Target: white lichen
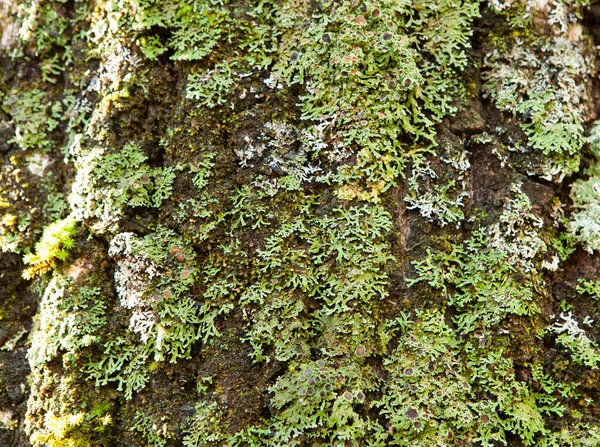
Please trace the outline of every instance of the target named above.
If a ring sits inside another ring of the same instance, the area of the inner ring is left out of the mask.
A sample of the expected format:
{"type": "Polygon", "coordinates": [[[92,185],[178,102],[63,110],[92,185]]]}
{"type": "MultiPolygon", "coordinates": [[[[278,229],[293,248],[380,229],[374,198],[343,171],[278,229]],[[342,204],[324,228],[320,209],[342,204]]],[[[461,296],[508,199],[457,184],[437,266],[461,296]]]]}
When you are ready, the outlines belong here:
{"type": "MultiPolygon", "coordinates": [[[[548,328],[548,332],[558,334],[557,342],[567,348],[571,353],[575,361],[595,369],[600,361],[600,355],[596,343],[591,340],[584,329],[581,328],[579,323],[573,316],[572,311],[562,312],[559,318],[552,326],[548,328]]],[[[581,323],[590,326],[594,322],[588,315],[581,323]]]]}

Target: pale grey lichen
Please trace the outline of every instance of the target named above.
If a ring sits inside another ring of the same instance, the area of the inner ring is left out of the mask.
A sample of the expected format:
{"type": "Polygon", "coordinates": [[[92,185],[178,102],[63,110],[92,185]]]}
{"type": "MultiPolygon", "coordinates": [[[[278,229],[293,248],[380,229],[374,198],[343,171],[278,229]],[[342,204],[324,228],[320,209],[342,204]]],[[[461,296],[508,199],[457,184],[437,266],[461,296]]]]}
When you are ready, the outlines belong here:
{"type": "Polygon", "coordinates": [[[583,44],[571,42],[566,36],[560,35],[550,38],[538,48],[526,45],[524,41],[517,38],[511,50],[507,53],[496,48],[486,56],[484,63],[486,70],[482,75],[486,82],[484,86],[484,94],[493,99],[495,104],[503,111],[519,114],[523,120],[522,129],[527,134],[529,146],[548,156],[537,168],[531,168],[532,173],[545,178],[560,180],[578,169],[580,152],[585,143],[584,124],[589,106],[587,82],[592,74],[593,58],[583,44]]]}
{"type": "Polygon", "coordinates": [[[523,191],[521,183],[513,183],[509,190],[512,197],[507,199],[502,213],[497,222],[488,227],[490,238],[489,246],[496,250],[506,253],[508,256],[507,260],[510,264],[519,266],[523,272],[529,272],[536,269],[533,259],[539,254],[546,252],[547,246],[540,236],[540,231],[543,227],[543,220],[533,213],[531,201],[523,191]]]}
{"type": "MultiPolygon", "coordinates": [[[[589,338],[585,330],[580,327],[580,323],[574,318],[572,311],[562,312],[553,325],[548,328],[549,332],[557,334],[557,342],[561,345],[566,347],[571,353],[575,362],[595,369],[600,361],[600,351],[597,344],[589,338]]],[[[582,324],[586,325],[591,327],[593,322],[589,315],[583,319],[582,324]]]]}
{"type": "Polygon", "coordinates": [[[441,153],[440,159],[447,167],[442,166],[439,170],[447,174],[447,170],[452,172],[451,178],[447,175],[442,176],[433,169],[431,161],[421,154],[416,154],[413,158],[412,174],[408,179],[408,191],[404,201],[408,204],[407,209],[416,210],[426,219],[437,222],[442,227],[448,224],[455,224],[458,228],[464,218],[463,206],[464,200],[468,197],[467,178],[470,166],[469,158],[470,154],[464,147],[461,141],[458,145],[448,144],[438,148],[441,153]]]}
{"type": "MultiPolygon", "coordinates": [[[[571,198],[573,202],[573,207],[575,211],[569,220],[568,227],[570,234],[583,243],[586,250],[591,253],[600,249],[600,163],[596,160],[586,172],[588,179],[579,179],[571,185],[571,198]]],[[[588,139],[591,152],[598,159],[600,156],[600,122],[596,122],[590,131],[590,135],[588,139]]]]}

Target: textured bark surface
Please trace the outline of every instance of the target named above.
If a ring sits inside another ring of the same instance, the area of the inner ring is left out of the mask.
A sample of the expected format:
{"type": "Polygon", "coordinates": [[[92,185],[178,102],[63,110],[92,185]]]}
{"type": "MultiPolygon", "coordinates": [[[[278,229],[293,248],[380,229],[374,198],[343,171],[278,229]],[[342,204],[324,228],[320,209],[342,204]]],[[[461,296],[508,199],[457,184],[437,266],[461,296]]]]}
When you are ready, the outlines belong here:
{"type": "Polygon", "coordinates": [[[600,446],[600,325],[600,125],[595,123],[600,107],[597,49],[600,42],[600,6],[588,0],[414,0],[269,0],[0,1],[0,446],[545,446],[600,446]]]}

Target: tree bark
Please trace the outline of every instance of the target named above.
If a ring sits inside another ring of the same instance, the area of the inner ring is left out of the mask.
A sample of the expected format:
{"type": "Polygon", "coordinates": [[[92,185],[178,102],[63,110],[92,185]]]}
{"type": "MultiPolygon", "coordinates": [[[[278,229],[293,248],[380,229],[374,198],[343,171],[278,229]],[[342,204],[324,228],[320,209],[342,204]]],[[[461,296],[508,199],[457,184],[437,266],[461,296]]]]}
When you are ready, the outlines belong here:
{"type": "Polygon", "coordinates": [[[600,6],[588,0],[346,0],[180,0],[92,1],[0,0],[0,446],[31,446],[582,446],[599,446],[600,286],[600,136],[597,55],[600,38],[600,6]]]}

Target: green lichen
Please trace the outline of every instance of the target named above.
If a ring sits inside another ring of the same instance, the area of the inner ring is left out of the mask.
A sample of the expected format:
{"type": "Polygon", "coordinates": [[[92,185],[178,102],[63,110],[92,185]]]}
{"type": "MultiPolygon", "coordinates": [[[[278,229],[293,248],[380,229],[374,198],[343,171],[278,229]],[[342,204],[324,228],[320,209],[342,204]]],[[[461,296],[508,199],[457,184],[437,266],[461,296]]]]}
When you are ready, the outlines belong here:
{"type": "Polygon", "coordinates": [[[30,363],[36,367],[41,367],[46,363],[58,357],[60,353],[65,364],[75,364],[82,349],[100,341],[99,331],[106,325],[106,305],[101,296],[100,288],[87,285],[81,286],[76,286],[70,277],[55,273],[45,289],[40,304],[41,310],[40,315],[39,328],[33,336],[31,348],[28,353],[30,363]]]}
{"type": "Polygon", "coordinates": [[[248,340],[254,348],[257,359],[265,358],[261,355],[263,345],[275,346],[275,359],[288,360],[299,355],[307,355],[309,348],[308,340],[317,333],[323,333],[323,354],[335,355],[344,350],[343,345],[336,346],[340,337],[349,336],[358,344],[365,343],[370,345],[374,342],[369,339],[369,308],[372,302],[384,299],[388,295],[385,286],[387,276],[383,270],[387,262],[392,260],[382,239],[390,227],[389,217],[381,207],[336,209],[334,216],[312,221],[309,228],[303,224],[311,214],[299,214],[266,239],[264,248],[257,251],[258,259],[256,267],[262,274],[241,295],[240,304],[247,308],[251,326],[248,331],[248,340]],[[305,318],[309,300],[316,300],[318,307],[313,306],[311,319],[305,318]],[[355,332],[362,322],[364,326],[362,335],[355,332]],[[368,241],[366,245],[357,244],[358,241],[368,241]]]}
{"type": "Polygon", "coordinates": [[[579,278],[578,283],[576,287],[577,292],[581,295],[587,294],[592,296],[594,300],[600,299],[600,281],[596,280],[588,280],[584,278],[579,278]]]}
{"type": "Polygon", "coordinates": [[[182,238],[177,237],[173,231],[162,229],[141,239],[130,233],[121,233],[112,240],[109,253],[117,263],[115,278],[121,306],[129,312],[129,327],[124,329],[122,335],[114,335],[106,342],[104,351],[101,356],[90,361],[87,368],[91,378],[99,385],[117,381],[119,389],[125,388],[125,397],[131,398],[133,392],[144,388],[151,372],[151,363],[168,360],[173,363],[182,358],[189,358],[192,345],[204,335],[204,325],[210,324],[198,314],[195,303],[189,296],[188,291],[196,281],[199,273],[193,250],[182,238]],[[137,339],[136,343],[127,342],[130,337],[137,339]]]}
{"type": "Polygon", "coordinates": [[[515,44],[513,52],[504,56],[497,51],[488,57],[487,65],[490,69],[486,77],[485,89],[494,99],[498,107],[503,110],[521,114],[526,120],[522,127],[528,137],[528,144],[546,155],[554,154],[577,155],[584,145],[583,126],[585,107],[584,91],[579,87],[578,77],[586,74],[590,64],[566,38],[556,38],[542,47],[540,51],[545,57],[539,58],[530,50],[524,49],[522,45],[515,44]],[[557,76],[564,81],[554,90],[547,88],[551,84],[549,76],[557,76]],[[519,64],[515,67],[515,61],[519,64]]]}
{"type": "MultiPolygon", "coordinates": [[[[280,378],[271,390],[275,393],[271,404],[280,411],[273,419],[271,428],[273,438],[269,445],[303,445],[301,440],[305,437],[314,442],[331,442],[335,445],[343,445],[345,440],[353,445],[375,445],[376,441],[373,437],[373,430],[381,431],[377,423],[361,415],[359,408],[365,404],[365,392],[375,390],[377,381],[369,367],[354,363],[336,366],[322,360],[299,364],[292,364],[287,374],[280,378]]],[[[380,432],[375,438],[381,438],[380,432]]]]}
{"type": "MultiPolygon", "coordinates": [[[[322,126],[334,130],[344,146],[357,146],[358,162],[341,169],[334,178],[340,186],[339,197],[377,200],[378,195],[389,188],[402,172],[408,158],[402,140],[421,141],[426,145],[434,144],[434,126],[444,117],[456,110],[455,101],[462,91],[459,76],[467,61],[464,49],[469,45],[470,23],[479,13],[479,2],[423,2],[416,7],[403,3],[369,1],[360,5],[325,1],[319,3],[310,20],[306,20],[306,3],[297,8],[286,3],[276,4],[265,2],[242,12],[227,2],[197,2],[192,6],[177,2],[158,4],[142,1],[139,14],[119,20],[136,31],[168,29],[171,33],[165,41],[155,35],[141,37],[142,51],[152,59],[167,51],[172,60],[211,60],[221,48],[217,44],[226,34],[244,53],[227,51],[219,56],[223,61],[188,76],[186,96],[211,108],[231,101],[230,91],[235,79],[252,75],[252,70],[273,69],[265,84],[274,88],[301,83],[308,85],[300,99],[301,117],[311,126],[322,126]]],[[[347,162],[346,155],[337,161],[347,162]]]]}
{"type": "MultiPolygon", "coordinates": [[[[397,348],[385,362],[387,368],[391,375],[387,391],[378,404],[393,428],[392,441],[393,445],[452,445],[453,441],[469,435],[482,446],[506,444],[506,432],[517,433],[526,445],[532,445],[536,433],[544,431],[543,412],[563,413],[551,394],[556,387],[551,381],[541,393],[532,393],[530,389],[514,380],[511,360],[503,357],[500,352],[485,357],[481,349],[471,346],[464,350],[465,346],[445,323],[441,312],[426,312],[418,316],[416,322],[405,326],[397,348]],[[468,357],[467,362],[461,358],[466,353],[468,357]]],[[[546,381],[545,376],[538,370],[537,374],[546,381]]]]}
{"type": "MultiPolygon", "coordinates": [[[[594,55],[588,48],[584,40],[569,34],[569,14],[580,14],[582,5],[571,5],[566,2],[555,2],[548,23],[559,23],[559,28],[554,37],[527,35],[523,37],[516,33],[516,37],[510,43],[512,49],[496,48],[485,56],[484,93],[491,98],[500,110],[517,114],[522,118],[521,127],[528,138],[525,147],[514,149],[525,151],[527,147],[540,151],[547,156],[543,164],[532,169],[533,173],[549,180],[560,179],[578,170],[581,150],[585,144],[584,127],[587,111],[587,90],[581,86],[593,73],[594,55]],[[560,83],[552,82],[552,79],[561,79],[560,83]]],[[[539,7],[531,2],[517,16],[534,15],[539,7]]],[[[497,10],[502,10],[513,2],[494,2],[497,10]]],[[[515,28],[523,27],[523,22],[518,19],[511,25],[515,28]]],[[[524,2],[514,2],[522,8],[524,2]]],[[[534,32],[531,23],[527,28],[534,32]]]]}
{"type": "Polygon", "coordinates": [[[76,144],[73,149],[74,154],[79,156],[77,163],[80,167],[77,174],[70,199],[70,204],[75,213],[76,219],[96,220],[93,226],[94,230],[101,232],[114,230],[118,222],[122,217],[127,207],[159,207],[165,199],[170,196],[172,183],[175,178],[174,168],[150,168],[146,162],[147,158],[135,143],[129,143],[116,153],[106,153],[102,148],[95,148],[90,151],[80,152],[76,144]]]}
{"type": "MultiPolygon", "coordinates": [[[[346,199],[356,198],[376,200],[380,193],[388,189],[402,172],[408,157],[401,141],[406,138],[427,145],[434,142],[433,126],[448,114],[456,111],[453,101],[460,91],[459,73],[466,67],[466,56],[463,50],[470,35],[469,24],[478,14],[478,2],[423,2],[416,8],[406,2],[367,2],[362,4],[345,2],[341,6],[323,1],[322,12],[308,28],[297,30],[290,26],[284,33],[280,50],[285,57],[274,66],[275,79],[288,83],[306,83],[309,87],[301,99],[302,118],[324,124],[335,130],[344,145],[358,145],[357,161],[340,169],[333,180],[340,185],[339,196],[346,199]],[[306,50],[297,51],[298,46],[306,50]]],[[[283,7],[279,19],[284,23],[301,22],[304,11],[283,7]]]]}
{"type": "Polygon", "coordinates": [[[48,151],[55,145],[50,135],[58,126],[63,118],[63,105],[58,101],[50,101],[47,93],[37,88],[11,92],[6,97],[3,105],[9,108],[12,124],[15,129],[15,137],[9,141],[16,143],[22,150],[37,149],[43,153],[48,151]]]}
{"type": "Polygon", "coordinates": [[[596,122],[591,129],[589,138],[588,138],[590,150],[596,159],[589,168],[585,171],[587,178],[583,179],[579,179],[571,185],[571,198],[573,202],[574,213],[569,220],[568,225],[568,229],[571,236],[578,241],[583,243],[586,250],[592,253],[599,248],[600,221],[598,219],[600,208],[600,203],[598,199],[598,193],[600,186],[600,166],[597,160],[600,155],[600,126],[596,122]]]}
{"type": "MultiPolygon", "coordinates": [[[[591,340],[579,323],[573,316],[571,311],[568,312],[564,311],[557,320],[548,330],[553,333],[557,334],[556,340],[558,344],[564,347],[571,352],[573,359],[576,364],[583,365],[593,368],[597,368],[597,366],[600,361],[600,352],[596,343],[591,340]]],[[[591,326],[593,322],[588,316],[582,322],[583,325],[591,326]]]]}
{"type": "Polygon", "coordinates": [[[184,433],[183,444],[185,447],[216,446],[221,445],[227,438],[223,429],[222,416],[219,412],[216,402],[210,402],[201,401],[196,404],[194,416],[188,420],[186,424],[182,428],[184,433]]]}
{"type": "Polygon", "coordinates": [[[213,107],[227,103],[227,96],[231,87],[234,83],[230,65],[226,63],[221,63],[216,65],[213,69],[205,73],[193,74],[189,75],[186,97],[197,101],[202,105],[209,107],[213,107]]]}
{"type": "Polygon", "coordinates": [[[531,316],[539,312],[535,302],[535,285],[540,283],[539,271],[533,262],[535,257],[546,250],[546,244],[538,237],[537,230],[542,224],[541,220],[531,213],[531,204],[527,196],[515,185],[512,190],[519,195],[507,203],[498,224],[473,231],[473,237],[461,245],[453,245],[450,252],[435,252],[429,249],[427,258],[414,262],[419,277],[410,281],[411,285],[424,281],[433,288],[441,291],[449,304],[455,307],[459,312],[454,319],[460,331],[468,333],[480,328],[494,327],[510,314],[531,316]],[[525,285],[518,278],[523,275],[529,279],[525,285]]]}
{"type": "Polygon", "coordinates": [[[151,416],[150,416],[138,411],[132,421],[131,430],[138,433],[148,447],[164,447],[167,445],[167,441],[171,436],[159,427],[155,419],[151,416]]]}

